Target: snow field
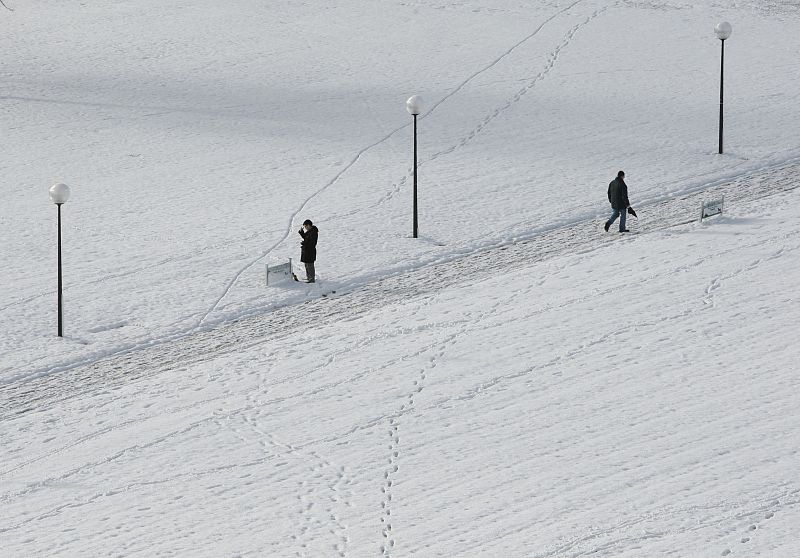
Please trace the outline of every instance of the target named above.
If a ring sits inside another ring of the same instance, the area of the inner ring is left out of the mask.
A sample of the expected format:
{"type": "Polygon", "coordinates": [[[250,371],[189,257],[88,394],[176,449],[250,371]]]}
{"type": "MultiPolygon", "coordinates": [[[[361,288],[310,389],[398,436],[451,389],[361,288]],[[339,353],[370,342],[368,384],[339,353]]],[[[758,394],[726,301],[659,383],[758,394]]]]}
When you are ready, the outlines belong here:
{"type": "Polygon", "coordinates": [[[122,553],[277,555],[464,555],[561,556],[721,555],[724,550],[752,555],[794,549],[782,526],[797,520],[796,449],[794,350],[787,328],[797,320],[793,280],[800,218],[792,207],[797,194],[789,192],[735,209],[727,217],[605,243],[581,254],[560,255],[493,278],[464,282],[321,325],[276,342],[241,349],[77,399],[70,399],[4,421],[9,438],[2,502],[16,522],[2,527],[14,553],[99,553],[109,544],[122,553]]]}
{"type": "Polygon", "coordinates": [[[797,96],[787,80],[797,65],[796,9],[782,3],[639,2],[457,3],[389,3],[378,8],[355,2],[271,4],[237,0],[222,7],[206,0],[84,6],[49,0],[37,6],[20,7],[6,19],[10,31],[2,40],[10,61],[2,88],[6,103],[8,213],[0,228],[7,242],[0,271],[3,379],[36,362],[34,374],[169,339],[303,299],[294,290],[263,289],[263,264],[297,254],[296,227],[309,216],[322,226],[320,277],[355,286],[401,271],[595,215],[605,207],[604,186],[621,166],[627,170],[637,203],[690,191],[797,157],[793,119],[797,96]],[[63,215],[67,343],[53,345],[55,217],[43,191],[56,180],[71,184],[74,194],[63,215]],[[420,121],[420,201],[422,242],[410,241],[410,122],[402,104],[411,93],[421,93],[429,109],[420,121]],[[726,156],[716,158],[718,43],[710,29],[722,17],[735,23],[727,55],[726,156]],[[236,33],[218,33],[220,24],[236,33]]]}
{"type": "Polygon", "coordinates": [[[201,0],[98,4],[44,0],[3,15],[3,190],[6,210],[0,222],[0,539],[9,556],[627,556],[794,556],[798,554],[796,293],[800,220],[797,204],[798,6],[774,1],[505,1],[274,2],[201,0]],[[262,287],[264,263],[298,255],[298,223],[310,216],[321,228],[319,284],[262,287]],[[57,180],[74,187],[64,215],[67,338],[55,341],[55,215],[44,191],[57,180]],[[620,167],[626,170],[640,218],[629,237],[602,233],[606,185],[620,167]],[[402,105],[410,94],[421,94],[429,108],[420,120],[421,240],[410,237],[410,120],[402,105]],[[719,45],[711,30],[723,18],[734,23],[734,35],[726,46],[726,155],[716,156],[719,45]],[[702,197],[726,193],[726,216],[691,224],[702,197]]]}

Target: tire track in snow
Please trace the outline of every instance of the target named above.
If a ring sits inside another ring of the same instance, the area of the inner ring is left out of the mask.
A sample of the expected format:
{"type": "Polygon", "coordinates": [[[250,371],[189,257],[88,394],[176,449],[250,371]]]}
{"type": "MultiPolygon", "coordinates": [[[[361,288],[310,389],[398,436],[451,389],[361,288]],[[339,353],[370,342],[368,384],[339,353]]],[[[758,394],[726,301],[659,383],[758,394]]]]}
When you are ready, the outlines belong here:
{"type": "MultiPolygon", "coordinates": [[[[201,327],[209,316],[214,312],[228,295],[241,276],[288,239],[294,228],[293,222],[312,200],[336,184],[349,169],[356,165],[364,154],[387,141],[399,132],[409,127],[409,122],[396,128],[377,141],[361,149],[350,162],[337,173],[330,181],[307,197],[290,217],[284,235],[258,257],[242,268],[229,282],[220,296],[212,306],[199,320],[196,328],[201,327]]],[[[419,118],[422,119],[432,113],[445,102],[457,94],[468,84],[480,75],[491,69],[516,50],[534,37],[549,23],[562,14],[567,12],[585,0],[577,0],[567,7],[560,10],[549,17],[533,32],[518,42],[490,63],[467,78],[452,91],[438,101],[419,118]]]]}

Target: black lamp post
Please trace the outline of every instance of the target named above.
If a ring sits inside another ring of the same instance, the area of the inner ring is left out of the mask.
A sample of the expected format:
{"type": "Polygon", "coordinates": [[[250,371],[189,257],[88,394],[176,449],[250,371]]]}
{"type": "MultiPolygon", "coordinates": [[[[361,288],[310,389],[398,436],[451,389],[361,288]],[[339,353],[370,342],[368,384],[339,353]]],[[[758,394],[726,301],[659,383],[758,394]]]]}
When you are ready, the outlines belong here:
{"type": "Polygon", "coordinates": [[[715,26],[715,33],[721,42],[721,62],[720,85],[719,123],[719,154],[723,154],[723,88],[724,66],[724,50],[725,40],[729,38],[732,33],[732,28],[729,22],[722,22],[715,26]]]}
{"type": "Polygon", "coordinates": [[[63,338],[63,305],[62,282],[62,268],[61,245],[61,206],[70,198],[70,189],[66,184],[58,183],[51,187],[49,191],[49,195],[52,202],[56,204],[58,209],[58,336],[63,338]]]}
{"type": "Polygon", "coordinates": [[[406,106],[407,110],[413,117],[413,238],[418,238],[418,217],[417,194],[417,118],[422,109],[422,101],[419,96],[415,95],[407,99],[406,106]]]}

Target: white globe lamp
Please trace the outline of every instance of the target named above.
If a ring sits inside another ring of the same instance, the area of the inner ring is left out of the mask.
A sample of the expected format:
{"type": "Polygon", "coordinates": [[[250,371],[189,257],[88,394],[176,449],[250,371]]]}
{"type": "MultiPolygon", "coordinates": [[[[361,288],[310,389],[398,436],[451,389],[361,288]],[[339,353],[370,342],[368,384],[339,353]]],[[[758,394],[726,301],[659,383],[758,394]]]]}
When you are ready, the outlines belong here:
{"type": "Polygon", "coordinates": [[[415,116],[421,114],[422,110],[422,99],[417,95],[413,95],[407,100],[406,105],[407,111],[411,114],[415,116]]]}
{"type": "Polygon", "coordinates": [[[70,188],[65,184],[61,183],[57,183],[50,188],[49,191],[50,200],[54,203],[59,205],[67,202],[70,196],[70,188]]]}
{"type": "Polygon", "coordinates": [[[732,32],[732,27],[730,23],[726,22],[721,22],[715,26],[715,33],[718,38],[723,41],[727,39],[731,36],[732,32]]]}

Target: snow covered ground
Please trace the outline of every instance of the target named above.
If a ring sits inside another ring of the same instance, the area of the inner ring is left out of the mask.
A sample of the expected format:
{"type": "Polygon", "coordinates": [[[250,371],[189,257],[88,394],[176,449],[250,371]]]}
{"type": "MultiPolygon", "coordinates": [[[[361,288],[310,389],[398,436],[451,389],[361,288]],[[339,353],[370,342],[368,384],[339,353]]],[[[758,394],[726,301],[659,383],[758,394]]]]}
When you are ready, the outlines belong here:
{"type": "Polygon", "coordinates": [[[797,138],[800,4],[783,2],[406,1],[212,2],[208,0],[87,3],[47,0],[1,13],[4,210],[0,225],[0,541],[10,556],[797,556],[799,518],[796,299],[800,143],[797,138]],[[320,226],[319,284],[263,286],[264,264],[300,255],[295,231],[306,217],[320,226]],[[55,213],[46,189],[57,180],[71,184],[74,197],[63,207],[67,338],[55,340],[55,213]],[[641,218],[630,238],[602,233],[606,184],[623,167],[641,218]],[[404,100],[422,94],[428,109],[420,121],[420,240],[410,239],[410,128],[404,100]],[[719,47],[712,26],[726,18],[735,29],[726,47],[726,155],[716,155],[719,47]],[[698,199],[725,191],[727,215],[694,224],[698,199]]]}
{"type": "Polygon", "coordinates": [[[657,200],[800,156],[796,129],[800,96],[792,78],[800,71],[797,5],[780,2],[625,2],[574,1],[356,2],[162,1],[91,3],[45,0],[3,13],[0,46],[6,55],[0,88],[4,144],[0,284],[0,377],[30,376],[207,327],[306,298],[295,290],[263,288],[264,264],[299,256],[297,229],[304,218],[314,219],[321,231],[318,270],[324,282],[341,286],[362,285],[384,275],[606,213],[605,188],[620,167],[627,171],[635,204],[657,200]],[[74,195],[64,208],[65,343],[54,344],[56,212],[46,191],[57,180],[71,185],[74,195]],[[410,94],[421,94],[428,108],[420,123],[420,228],[423,241],[411,240],[411,130],[404,104],[410,94]],[[724,17],[735,26],[726,51],[726,156],[716,156],[720,46],[712,27],[724,17]]]}
{"type": "MultiPolygon", "coordinates": [[[[347,297],[310,303],[312,316],[329,309],[335,317],[263,342],[250,338],[162,369],[153,364],[148,377],[95,382],[90,393],[71,398],[69,391],[25,412],[7,412],[3,418],[2,537],[12,555],[372,556],[719,556],[726,550],[738,556],[796,556],[800,549],[795,528],[800,518],[796,350],[798,252],[800,231],[797,191],[736,208],[727,217],[601,242],[583,252],[556,256],[483,279],[456,283],[348,314],[347,297]]],[[[127,355],[129,369],[147,355],[127,355]]],[[[105,364],[109,371],[125,362],[120,357],[105,364]]]]}

